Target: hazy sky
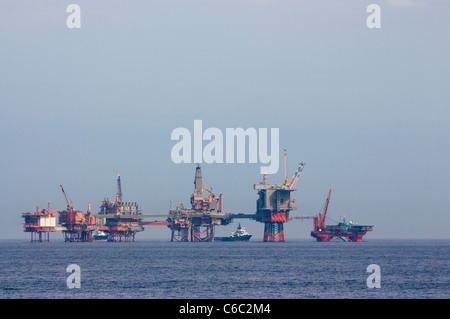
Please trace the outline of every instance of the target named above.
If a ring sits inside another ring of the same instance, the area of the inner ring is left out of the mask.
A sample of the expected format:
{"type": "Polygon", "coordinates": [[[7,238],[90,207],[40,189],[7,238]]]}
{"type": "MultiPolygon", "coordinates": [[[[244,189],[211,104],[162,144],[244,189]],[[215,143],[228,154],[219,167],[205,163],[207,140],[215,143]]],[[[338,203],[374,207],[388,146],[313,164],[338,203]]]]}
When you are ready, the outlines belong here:
{"type": "MultiPolygon", "coordinates": [[[[450,2],[442,0],[296,1],[257,0],[87,1],[38,1],[0,0],[0,238],[30,238],[22,229],[20,214],[51,203],[53,209],[66,207],[59,185],[63,185],[77,209],[86,211],[89,201],[96,213],[104,197],[115,198],[116,176],[120,173],[125,201],[139,202],[145,215],[168,213],[170,203],[188,205],[193,188],[195,164],[174,164],[171,159],[171,132],[179,126],[193,130],[194,119],[202,120],[203,128],[280,128],[280,152],[287,148],[289,177],[294,173],[299,162],[304,161],[306,165],[294,195],[298,208],[291,216],[312,215],[320,212],[329,189],[333,189],[328,216],[337,221],[342,215],[361,224],[376,225],[366,238],[449,238],[450,144],[450,2]],[[68,29],[66,7],[73,2],[81,7],[81,29],[68,29]],[[373,2],[381,7],[381,29],[368,29],[366,7],[373,2]]],[[[257,194],[252,185],[262,179],[258,164],[202,164],[203,177],[214,192],[223,194],[225,212],[255,213],[257,194]]],[[[229,226],[216,228],[216,235],[230,234],[240,221],[256,240],[262,240],[263,225],[249,220],[237,220],[229,226]]],[[[285,225],[286,238],[310,238],[312,220],[290,222],[285,225]]],[[[170,230],[164,226],[148,226],[136,238],[170,238],[170,230]]],[[[281,165],[278,174],[269,176],[269,182],[282,182],[284,169],[281,165]]],[[[51,238],[62,238],[62,234],[53,234],[51,238]]]]}

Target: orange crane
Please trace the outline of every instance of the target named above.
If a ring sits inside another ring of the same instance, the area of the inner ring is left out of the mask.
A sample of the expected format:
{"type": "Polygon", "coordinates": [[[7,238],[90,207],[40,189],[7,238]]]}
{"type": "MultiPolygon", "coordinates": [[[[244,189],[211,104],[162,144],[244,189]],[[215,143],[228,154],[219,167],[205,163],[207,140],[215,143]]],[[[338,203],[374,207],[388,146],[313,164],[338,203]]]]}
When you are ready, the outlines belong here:
{"type": "Polygon", "coordinates": [[[69,211],[73,211],[72,201],[71,200],[69,204],[69,200],[65,191],[62,185],[60,185],[63,194],[66,202],[67,204],[67,210],[69,211]]]}
{"type": "Polygon", "coordinates": [[[303,169],[306,164],[303,162],[301,162],[296,172],[295,173],[292,177],[289,183],[289,187],[290,189],[294,189],[297,182],[303,169]]]}
{"type": "Polygon", "coordinates": [[[71,200],[70,203],[68,197],[62,185],[60,185],[65,199],[67,204],[67,209],[63,211],[59,212],[59,223],[64,227],[63,232],[64,237],[66,241],[73,242],[88,241],[92,241],[92,233],[95,229],[95,216],[91,216],[90,203],[88,206],[88,211],[85,215],[83,212],[75,210],[71,200]]]}

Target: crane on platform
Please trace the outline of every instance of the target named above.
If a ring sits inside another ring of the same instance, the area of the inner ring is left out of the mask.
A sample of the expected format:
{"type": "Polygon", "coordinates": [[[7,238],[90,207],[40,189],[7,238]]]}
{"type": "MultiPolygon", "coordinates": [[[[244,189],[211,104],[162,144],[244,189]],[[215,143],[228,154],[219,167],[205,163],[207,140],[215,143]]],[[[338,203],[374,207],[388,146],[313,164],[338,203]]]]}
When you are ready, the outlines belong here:
{"type": "Polygon", "coordinates": [[[286,150],[284,150],[284,176],[285,174],[284,186],[289,186],[287,174],[287,157],[286,150]]]}
{"type": "Polygon", "coordinates": [[[209,197],[213,197],[214,198],[218,196],[212,191],[212,189],[205,188],[207,187],[203,184],[204,185],[204,189],[209,195],[209,197]]]}
{"type": "Polygon", "coordinates": [[[67,210],[72,211],[73,209],[73,205],[71,200],[70,203],[67,195],[62,185],[60,185],[63,194],[66,202],[67,204],[67,210]]]}
{"type": "Polygon", "coordinates": [[[301,162],[297,170],[293,176],[292,177],[288,185],[289,187],[289,189],[294,189],[297,182],[303,169],[305,165],[305,163],[303,162],[301,162]]]}
{"type": "Polygon", "coordinates": [[[328,208],[330,200],[331,193],[331,189],[330,188],[328,196],[326,200],[323,212],[323,216],[321,213],[319,213],[317,223],[318,228],[320,229],[324,229],[325,227],[325,221],[328,208]]]}

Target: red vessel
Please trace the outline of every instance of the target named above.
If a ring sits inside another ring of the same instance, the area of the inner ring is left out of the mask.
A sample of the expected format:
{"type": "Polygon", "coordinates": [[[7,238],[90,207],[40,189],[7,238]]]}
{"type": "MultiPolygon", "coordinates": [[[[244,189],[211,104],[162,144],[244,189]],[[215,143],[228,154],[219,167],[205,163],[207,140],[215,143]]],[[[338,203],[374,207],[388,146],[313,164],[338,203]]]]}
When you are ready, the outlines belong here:
{"type": "Polygon", "coordinates": [[[325,220],[331,194],[331,188],[330,190],[325,204],[324,213],[314,217],[314,228],[310,235],[318,240],[316,241],[325,242],[335,241],[339,239],[344,241],[355,242],[363,242],[363,237],[367,232],[373,230],[373,225],[357,225],[350,221],[348,224],[345,219],[345,218],[340,222],[336,225],[325,225],[325,220]]]}

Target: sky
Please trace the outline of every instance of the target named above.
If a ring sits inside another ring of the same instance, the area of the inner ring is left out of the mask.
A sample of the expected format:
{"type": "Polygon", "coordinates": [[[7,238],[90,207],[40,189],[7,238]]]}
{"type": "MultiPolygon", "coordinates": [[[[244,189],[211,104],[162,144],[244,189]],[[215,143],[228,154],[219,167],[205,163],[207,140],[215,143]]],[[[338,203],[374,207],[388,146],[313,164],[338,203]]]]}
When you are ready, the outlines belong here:
{"type": "MultiPolygon", "coordinates": [[[[59,185],[63,185],[76,209],[86,211],[89,202],[96,213],[103,198],[115,199],[117,174],[121,175],[124,201],[137,202],[145,214],[167,214],[171,205],[188,204],[193,190],[195,163],[173,163],[171,132],[180,126],[194,132],[194,120],[202,120],[203,129],[213,127],[225,132],[226,128],[279,128],[279,172],[268,176],[270,184],[284,181],[282,150],[287,149],[289,177],[293,175],[300,161],[307,163],[294,192],[297,208],[290,216],[310,216],[320,213],[328,192],[332,188],[328,224],[345,216],[356,223],[376,226],[366,239],[399,238],[449,238],[450,144],[450,2],[442,0],[326,0],[308,1],[260,0],[48,1],[0,0],[0,239],[28,239],[29,235],[23,232],[21,214],[40,207],[65,208],[66,204],[59,185]],[[66,8],[73,2],[81,7],[81,28],[68,29],[66,8]],[[379,4],[381,28],[367,28],[367,5],[379,4]]],[[[257,194],[252,185],[261,181],[260,163],[201,163],[206,185],[224,196],[224,211],[232,213],[255,213],[257,194]]],[[[262,240],[264,225],[251,220],[236,220],[230,225],[216,228],[216,235],[221,236],[234,231],[239,221],[258,240],[262,240]]],[[[312,220],[285,223],[286,239],[311,238],[312,220]]],[[[164,226],[147,226],[135,239],[170,239],[170,230],[164,226]]]]}

